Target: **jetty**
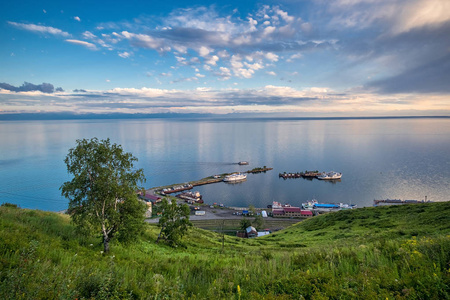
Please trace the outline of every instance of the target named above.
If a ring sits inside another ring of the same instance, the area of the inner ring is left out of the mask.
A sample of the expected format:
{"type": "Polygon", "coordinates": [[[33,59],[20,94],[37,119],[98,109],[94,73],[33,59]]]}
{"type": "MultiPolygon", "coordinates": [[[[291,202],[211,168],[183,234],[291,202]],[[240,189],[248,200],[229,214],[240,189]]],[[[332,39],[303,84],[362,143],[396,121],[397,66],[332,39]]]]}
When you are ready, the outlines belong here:
{"type": "Polygon", "coordinates": [[[279,173],[279,177],[284,179],[297,178],[316,178],[322,174],[324,172],[320,172],[316,170],[317,171],[311,171],[299,172],[289,173],[285,172],[283,173],[279,173]]]}
{"type": "MultiPolygon", "coordinates": [[[[157,193],[163,195],[179,192],[192,189],[193,187],[198,186],[222,182],[225,177],[232,174],[237,172],[233,172],[231,173],[225,173],[223,174],[210,176],[199,180],[193,181],[188,182],[183,184],[178,184],[167,186],[157,187],[150,189],[157,193]]],[[[269,168],[265,166],[263,167],[255,168],[251,170],[246,171],[245,173],[260,173],[272,170],[274,168],[269,168]]]]}
{"type": "Polygon", "coordinates": [[[246,173],[260,173],[264,172],[264,173],[268,171],[273,170],[273,168],[269,168],[265,166],[263,167],[261,167],[255,168],[251,170],[246,171],[246,173]]]}
{"type": "Polygon", "coordinates": [[[374,203],[373,206],[377,206],[394,205],[416,204],[423,203],[429,203],[433,201],[427,201],[426,197],[425,200],[411,200],[391,199],[381,199],[377,200],[376,198],[373,202],[374,203]]]}

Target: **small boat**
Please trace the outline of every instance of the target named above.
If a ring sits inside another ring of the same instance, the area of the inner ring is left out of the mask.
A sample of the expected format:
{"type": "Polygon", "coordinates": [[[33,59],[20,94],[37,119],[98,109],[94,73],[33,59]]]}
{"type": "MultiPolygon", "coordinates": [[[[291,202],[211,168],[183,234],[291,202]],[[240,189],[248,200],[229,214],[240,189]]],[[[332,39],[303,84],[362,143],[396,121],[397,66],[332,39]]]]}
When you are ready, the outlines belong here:
{"type": "Polygon", "coordinates": [[[332,180],[341,179],[342,175],[342,173],[332,171],[330,172],[324,172],[317,176],[318,179],[323,180],[332,180]]]}
{"type": "Polygon", "coordinates": [[[239,181],[246,180],[247,176],[247,174],[243,173],[233,173],[235,174],[228,175],[222,180],[225,182],[234,182],[239,181]]]}
{"type": "Polygon", "coordinates": [[[249,162],[247,161],[241,161],[237,163],[240,165],[249,165],[249,162]]]}

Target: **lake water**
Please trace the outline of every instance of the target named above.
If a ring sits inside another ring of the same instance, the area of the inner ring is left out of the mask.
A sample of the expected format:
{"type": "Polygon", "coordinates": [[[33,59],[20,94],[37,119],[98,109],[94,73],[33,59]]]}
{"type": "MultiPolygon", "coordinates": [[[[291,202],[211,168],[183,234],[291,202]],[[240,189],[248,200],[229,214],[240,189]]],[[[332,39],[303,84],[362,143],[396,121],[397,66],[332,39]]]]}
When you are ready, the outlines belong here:
{"type": "Polygon", "coordinates": [[[356,204],[360,207],[372,205],[374,199],[394,198],[423,200],[426,195],[430,201],[450,201],[450,118],[415,118],[409,119],[374,119],[268,120],[175,120],[171,119],[33,121],[0,121],[0,203],[9,202],[28,208],[57,211],[67,208],[67,200],[61,196],[59,188],[63,182],[70,180],[63,160],[77,139],[96,137],[100,139],[109,138],[139,159],[137,166],[143,168],[147,179],[146,188],[185,182],[227,172],[243,171],[262,166],[273,167],[272,171],[261,174],[249,174],[246,182],[238,184],[218,183],[195,188],[201,192],[206,203],[222,203],[229,206],[248,206],[265,207],[275,201],[297,205],[314,198],[321,202],[340,202],[356,204]],[[343,173],[342,181],[338,182],[298,179],[282,180],[277,174],[284,172],[299,172],[305,170],[338,171],[343,173]],[[240,166],[236,163],[243,160],[250,161],[250,166],[240,166]]]}

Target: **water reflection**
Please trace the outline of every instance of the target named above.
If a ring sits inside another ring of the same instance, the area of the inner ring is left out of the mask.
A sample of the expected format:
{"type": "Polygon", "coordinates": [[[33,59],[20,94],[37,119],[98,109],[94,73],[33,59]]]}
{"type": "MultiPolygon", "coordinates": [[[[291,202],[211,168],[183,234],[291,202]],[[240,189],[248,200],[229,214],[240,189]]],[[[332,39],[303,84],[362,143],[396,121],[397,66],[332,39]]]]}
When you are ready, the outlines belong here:
{"type": "Polygon", "coordinates": [[[237,184],[220,183],[199,187],[207,203],[214,202],[237,206],[250,204],[263,207],[275,200],[296,205],[314,198],[322,202],[352,202],[360,207],[372,204],[373,199],[393,198],[422,200],[426,196],[433,201],[449,200],[450,190],[448,183],[450,176],[450,121],[446,119],[394,119],[390,120],[319,120],[273,121],[249,120],[227,121],[134,120],[62,121],[0,122],[0,158],[0,202],[6,201],[20,204],[24,207],[57,210],[66,208],[68,202],[60,196],[59,186],[69,178],[63,160],[69,148],[74,148],[76,139],[96,137],[100,139],[109,138],[139,159],[136,167],[143,168],[147,179],[146,188],[186,182],[218,174],[246,171],[255,167],[273,167],[272,171],[259,174],[249,174],[245,182],[237,184]],[[309,170],[334,170],[344,173],[341,181],[324,181],[305,179],[280,180],[278,174],[288,170],[294,172],[309,170]],[[236,163],[248,159],[250,166],[241,166],[236,163]]]}

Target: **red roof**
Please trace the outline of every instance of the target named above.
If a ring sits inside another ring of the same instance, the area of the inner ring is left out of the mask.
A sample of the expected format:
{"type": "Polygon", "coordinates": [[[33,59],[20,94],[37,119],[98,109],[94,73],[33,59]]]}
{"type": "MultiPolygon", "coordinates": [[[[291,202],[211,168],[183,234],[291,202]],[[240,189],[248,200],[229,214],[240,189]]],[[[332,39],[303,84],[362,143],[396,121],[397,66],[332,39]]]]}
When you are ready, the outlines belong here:
{"type": "Polygon", "coordinates": [[[284,215],[285,213],[286,212],[282,209],[273,209],[272,212],[273,215],[284,215]]]}
{"type": "Polygon", "coordinates": [[[285,213],[301,213],[301,209],[298,207],[285,207],[284,209],[285,213]]]}
{"type": "Polygon", "coordinates": [[[302,210],[301,213],[301,215],[305,215],[312,216],[313,214],[313,212],[308,210],[302,210]]]}
{"type": "Polygon", "coordinates": [[[146,198],[150,200],[155,200],[155,201],[160,199],[162,198],[155,195],[146,193],[145,195],[145,199],[146,198]]]}

